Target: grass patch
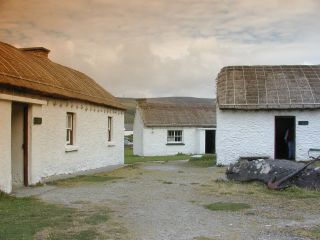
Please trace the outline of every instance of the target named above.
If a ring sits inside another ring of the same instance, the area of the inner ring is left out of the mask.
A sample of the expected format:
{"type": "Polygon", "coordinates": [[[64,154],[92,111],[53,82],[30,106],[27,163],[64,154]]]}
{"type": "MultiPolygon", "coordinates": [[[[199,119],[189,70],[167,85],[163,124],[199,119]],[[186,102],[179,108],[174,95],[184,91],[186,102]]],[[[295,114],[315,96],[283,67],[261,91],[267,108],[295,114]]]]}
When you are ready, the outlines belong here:
{"type": "Polygon", "coordinates": [[[92,175],[80,175],[75,177],[64,179],[54,181],[46,183],[49,185],[62,186],[72,186],[76,185],[92,183],[96,183],[110,181],[121,179],[121,177],[108,176],[110,175],[108,174],[96,174],[92,175]]]}
{"type": "Polygon", "coordinates": [[[199,158],[192,157],[189,159],[189,163],[193,166],[202,167],[211,167],[216,165],[216,155],[214,154],[206,154],[199,158]]]}
{"type": "Polygon", "coordinates": [[[316,198],[320,198],[320,191],[313,191],[301,188],[294,186],[293,186],[286,189],[278,191],[270,190],[265,187],[264,187],[262,191],[267,194],[271,195],[275,195],[281,197],[289,198],[294,199],[316,198]]]}
{"type": "Polygon", "coordinates": [[[77,233],[71,232],[53,233],[50,234],[48,238],[48,240],[88,240],[95,239],[98,235],[98,234],[95,230],[91,229],[87,229],[89,230],[84,230],[77,233]]]}
{"type": "Polygon", "coordinates": [[[124,155],[125,163],[128,164],[133,164],[138,162],[142,162],[161,161],[171,161],[182,160],[186,160],[190,158],[190,155],[182,154],[180,153],[175,155],[161,156],[155,156],[145,157],[141,156],[133,155],[133,149],[131,148],[125,147],[125,157],[124,155]]]}
{"type": "Polygon", "coordinates": [[[163,184],[173,184],[173,182],[169,181],[163,181],[163,184]]]}
{"type": "Polygon", "coordinates": [[[204,206],[208,209],[212,211],[237,211],[245,209],[248,209],[252,207],[248,204],[244,203],[240,203],[224,202],[217,202],[204,206]]]}
{"type": "Polygon", "coordinates": [[[105,209],[101,210],[80,211],[75,209],[68,208],[57,205],[49,204],[43,202],[37,199],[31,197],[23,198],[17,198],[0,192],[0,239],[12,240],[19,239],[27,240],[38,239],[61,240],[85,240],[96,239],[101,235],[94,226],[108,221],[109,217],[108,213],[105,209]]]}
{"type": "Polygon", "coordinates": [[[209,238],[201,236],[199,237],[197,237],[192,240],[216,240],[216,238],[209,238]]]}
{"type": "Polygon", "coordinates": [[[106,222],[109,218],[108,214],[106,213],[108,212],[103,211],[98,213],[97,213],[87,217],[86,219],[85,217],[85,223],[91,225],[98,225],[98,224],[106,222]]]}
{"type": "Polygon", "coordinates": [[[17,198],[1,193],[0,196],[0,239],[33,239],[33,236],[39,231],[45,228],[65,229],[72,225],[73,220],[77,215],[76,211],[72,209],[60,207],[55,205],[47,204],[33,198],[17,198]]]}
{"type": "Polygon", "coordinates": [[[297,235],[301,237],[305,237],[313,239],[320,239],[320,225],[310,228],[306,229],[307,228],[297,229],[292,232],[296,235],[297,235]]]}

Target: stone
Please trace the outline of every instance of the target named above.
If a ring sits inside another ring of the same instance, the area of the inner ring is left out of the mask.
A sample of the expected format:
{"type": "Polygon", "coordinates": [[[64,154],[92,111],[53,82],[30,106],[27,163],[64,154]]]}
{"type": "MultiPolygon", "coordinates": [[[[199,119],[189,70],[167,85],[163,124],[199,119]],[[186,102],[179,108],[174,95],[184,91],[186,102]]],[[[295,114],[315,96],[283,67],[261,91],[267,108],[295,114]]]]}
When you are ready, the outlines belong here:
{"type": "MultiPolygon", "coordinates": [[[[262,159],[250,160],[242,159],[234,164],[230,164],[226,172],[226,175],[229,180],[233,180],[243,182],[260,181],[266,184],[272,179],[274,179],[277,181],[302,168],[306,163],[292,161],[286,160],[280,160],[262,159]]],[[[299,187],[306,188],[314,190],[320,190],[320,171],[319,167],[314,167],[310,165],[300,172],[295,176],[285,181],[282,185],[295,185],[299,187]]]]}

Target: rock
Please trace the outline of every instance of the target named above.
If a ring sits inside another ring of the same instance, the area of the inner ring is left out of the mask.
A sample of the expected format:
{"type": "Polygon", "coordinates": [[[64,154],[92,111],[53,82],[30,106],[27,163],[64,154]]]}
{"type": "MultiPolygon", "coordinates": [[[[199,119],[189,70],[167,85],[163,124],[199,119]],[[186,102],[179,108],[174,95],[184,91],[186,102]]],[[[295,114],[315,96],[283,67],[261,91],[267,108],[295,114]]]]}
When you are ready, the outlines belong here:
{"type": "MultiPolygon", "coordinates": [[[[259,181],[263,182],[267,184],[271,179],[275,179],[277,181],[302,168],[306,163],[297,162],[286,160],[279,160],[263,159],[251,160],[241,159],[236,163],[229,166],[226,172],[226,175],[229,180],[232,180],[244,182],[255,181],[259,181]]],[[[288,185],[295,185],[299,187],[307,188],[315,190],[320,190],[320,168],[311,165],[299,173],[295,176],[285,181],[283,184],[288,185]]]]}

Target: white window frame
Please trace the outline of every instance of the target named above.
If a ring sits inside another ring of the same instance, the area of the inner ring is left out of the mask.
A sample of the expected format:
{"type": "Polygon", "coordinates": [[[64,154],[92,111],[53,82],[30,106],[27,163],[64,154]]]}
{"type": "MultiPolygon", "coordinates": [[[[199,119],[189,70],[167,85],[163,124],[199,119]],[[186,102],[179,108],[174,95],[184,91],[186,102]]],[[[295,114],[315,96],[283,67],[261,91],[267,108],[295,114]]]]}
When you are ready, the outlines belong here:
{"type": "Polygon", "coordinates": [[[108,142],[112,142],[113,138],[113,118],[112,116],[108,116],[107,131],[107,138],[108,142]]]}
{"type": "Polygon", "coordinates": [[[183,143],[183,130],[175,129],[171,129],[173,130],[167,130],[167,143],[183,143]],[[180,141],[179,139],[180,137],[180,141]]]}
{"type": "Polygon", "coordinates": [[[75,114],[71,112],[67,112],[66,117],[66,145],[74,145],[75,141],[75,127],[74,129],[75,123],[75,114]]]}

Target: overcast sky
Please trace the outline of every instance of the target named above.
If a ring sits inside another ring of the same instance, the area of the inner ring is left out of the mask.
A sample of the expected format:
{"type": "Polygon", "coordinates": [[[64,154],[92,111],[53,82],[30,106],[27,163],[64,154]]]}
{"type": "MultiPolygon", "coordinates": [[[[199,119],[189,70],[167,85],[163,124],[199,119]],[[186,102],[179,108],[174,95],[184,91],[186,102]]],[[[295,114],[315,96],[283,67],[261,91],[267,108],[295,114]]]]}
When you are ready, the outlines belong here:
{"type": "Polygon", "coordinates": [[[215,97],[215,78],[222,67],[228,65],[286,64],[320,64],[320,0],[270,0],[266,1],[254,0],[141,0],[70,0],[66,1],[52,0],[0,0],[0,40],[19,47],[42,46],[51,49],[50,58],[54,61],[81,71],[93,78],[115,96],[128,97],[191,96],[198,97],[215,97]]]}

